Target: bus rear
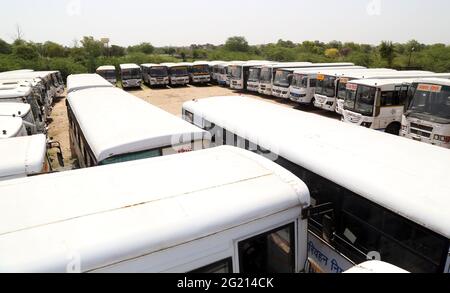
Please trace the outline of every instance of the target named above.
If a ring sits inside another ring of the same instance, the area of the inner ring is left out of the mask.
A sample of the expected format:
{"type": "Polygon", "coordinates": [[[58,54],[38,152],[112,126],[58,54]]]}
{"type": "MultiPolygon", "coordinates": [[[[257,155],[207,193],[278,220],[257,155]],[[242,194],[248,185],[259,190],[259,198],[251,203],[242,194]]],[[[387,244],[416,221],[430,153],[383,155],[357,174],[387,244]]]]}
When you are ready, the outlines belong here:
{"type": "Polygon", "coordinates": [[[117,81],[117,79],[116,70],[114,66],[100,66],[96,71],[96,73],[103,77],[105,79],[109,82],[114,85],[116,85],[117,81]]]}
{"type": "Polygon", "coordinates": [[[401,136],[410,139],[446,148],[450,148],[450,80],[442,79],[423,79],[413,83],[409,95],[410,104],[402,119],[402,123],[401,136]]]}
{"type": "Polygon", "coordinates": [[[137,88],[141,87],[142,83],[142,72],[140,67],[134,64],[124,64],[122,65],[121,66],[121,71],[122,87],[125,88],[137,88]]]}

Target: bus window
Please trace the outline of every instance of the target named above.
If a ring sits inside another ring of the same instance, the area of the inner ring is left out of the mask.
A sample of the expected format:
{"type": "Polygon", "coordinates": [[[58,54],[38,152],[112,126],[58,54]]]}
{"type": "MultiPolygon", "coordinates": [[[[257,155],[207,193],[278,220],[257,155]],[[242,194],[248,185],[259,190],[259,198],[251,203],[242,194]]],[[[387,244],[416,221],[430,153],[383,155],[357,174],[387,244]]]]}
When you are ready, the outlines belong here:
{"type": "Polygon", "coordinates": [[[233,273],[232,268],[232,258],[227,258],[229,259],[222,260],[212,264],[195,270],[190,272],[191,273],[198,274],[211,273],[218,274],[222,274],[233,273]]]}
{"type": "Polygon", "coordinates": [[[158,157],[162,156],[162,151],[161,149],[157,149],[155,150],[145,151],[129,154],[122,155],[106,159],[101,162],[100,165],[106,165],[119,163],[132,161],[158,157]]]}
{"type": "Polygon", "coordinates": [[[240,273],[295,273],[295,241],[294,224],[289,225],[261,235],[252,238],[238,243],[240,268],[240,273]]]}

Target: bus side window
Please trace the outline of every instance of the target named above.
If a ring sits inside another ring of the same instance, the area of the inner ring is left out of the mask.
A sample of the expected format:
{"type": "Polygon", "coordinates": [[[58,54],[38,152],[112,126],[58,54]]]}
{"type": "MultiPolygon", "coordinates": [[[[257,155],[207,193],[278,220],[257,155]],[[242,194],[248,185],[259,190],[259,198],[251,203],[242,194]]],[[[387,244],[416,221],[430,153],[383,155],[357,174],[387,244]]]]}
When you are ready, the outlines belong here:
{"type": "Polygon", "coordinates": [[[203,267],[190,272],[189,273],[199,274],[201,273],[205,273],[224,274],[233,273],[233,271],[232,258],[228,258],[209,265],[203,267]]]}
{"type": "Polygon", "coordinates": [[[396,106],[400,105],[399,95],[399,91],[395,90],[396,91],[385,91],[381,93],[381,106],[383,107],[396,106]]]}
{"type": "Polygon", "coordinates": [[[245,139],[241,137],[236,135],[236,145],[237,147],[242,149],[246,149],[246,141],[245,139]]]}
{"type": "Polygon", "coordinates": [[[317,81],[316,79],[315,79],[310,79],[310,87],[314,87],[315,89],[317,81]]]}
{"type": "Polygon", "coordinates": [[[291,224],[240,242],[238,244],[240,273],[295,273],[295,223],[291,224]]]}

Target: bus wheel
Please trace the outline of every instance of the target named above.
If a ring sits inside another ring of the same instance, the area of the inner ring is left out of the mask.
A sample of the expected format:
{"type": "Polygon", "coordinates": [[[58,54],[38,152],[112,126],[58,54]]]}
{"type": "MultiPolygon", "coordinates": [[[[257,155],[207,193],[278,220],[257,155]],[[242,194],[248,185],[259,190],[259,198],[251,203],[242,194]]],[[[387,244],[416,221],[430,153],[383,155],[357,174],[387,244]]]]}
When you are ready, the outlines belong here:
{"type": "Polygon", "coordinates": [[[397,135],[397,137],[400,133],[400,129],[401,127],[400,123],[396,122],[395,123],[391,123],[386,129],[385,132],[393,135],[397,135]]]}
{"type": "Polygon", "coordinates": [[[312,98],[310,106],[313,107],[315,107],[315,98],[312,98]]]}

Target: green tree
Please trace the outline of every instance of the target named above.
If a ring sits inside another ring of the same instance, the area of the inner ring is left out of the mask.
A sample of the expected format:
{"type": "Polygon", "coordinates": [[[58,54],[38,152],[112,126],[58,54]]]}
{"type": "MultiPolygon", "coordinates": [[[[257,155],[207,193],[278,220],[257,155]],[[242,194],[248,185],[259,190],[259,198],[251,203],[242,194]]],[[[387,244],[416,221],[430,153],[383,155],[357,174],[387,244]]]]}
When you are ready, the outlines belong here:
{"type": "Polygon", "coordinates": [[[11,54],[12,52],[12,48],[10,44],[9,44],[5,41],[1,39],[0,40],[0,54],[11,54]]]}
{"type": "Polygon", "coordinates": [[[121,57],[126,55],[126,49],[122,47],[116,45],[112,45],[109,50],[110,54],[110,56],[117,57],[121,57]]]}
{"type": "Polygon", "coordinates": [[[128,50],[130,52],[138,52],[146,54],[153,54],[155,50],[154,46],[152,44],[148,43],[141,43],[141,44],[134,46],[129,47],[128,50]]]}
{"type": "Polygon", "coordinates": [[[100,56],[103,55],[105,48],[104,49],[104,44],[100,41],[94,39],[93,37],[89,36],[85,36],[81,42],[83,48],[86,54],[89,58],[95,58],[100,56]]]}
{"type": "Polygon", "coordinates": [[[42,50],[43,56],[52,58],[59,57],[65,57],[66,55],[66,51],[64,47],[56,43],[48,41],[42,45],[42,50]]]}
{"type": "Polygon", "coordinates": [[[383,41],[379,47],[379,52],[382,58],[386,60],[388,64],[389,67],[392,67],[395,56],[395,52],[393,43],[389,41],[383,41]]]}
{"type": "Polygon", "coordinates": [[[245,37],[239,36],[234,36],[236,37],[232,37],[228,38],[224,46],[226,50],[234,52],[248,52],[250,49],[250,47],[245,37]]]}
{"type": "Polygon", "coordinates": [[[36,49],[32,46],[28,44],[24,44],[22,45],[14,46],[13,50],[13,54],[19,58],[26,60],[34,60],[38,58],[40,56],[39,55],[36,49]]]}

